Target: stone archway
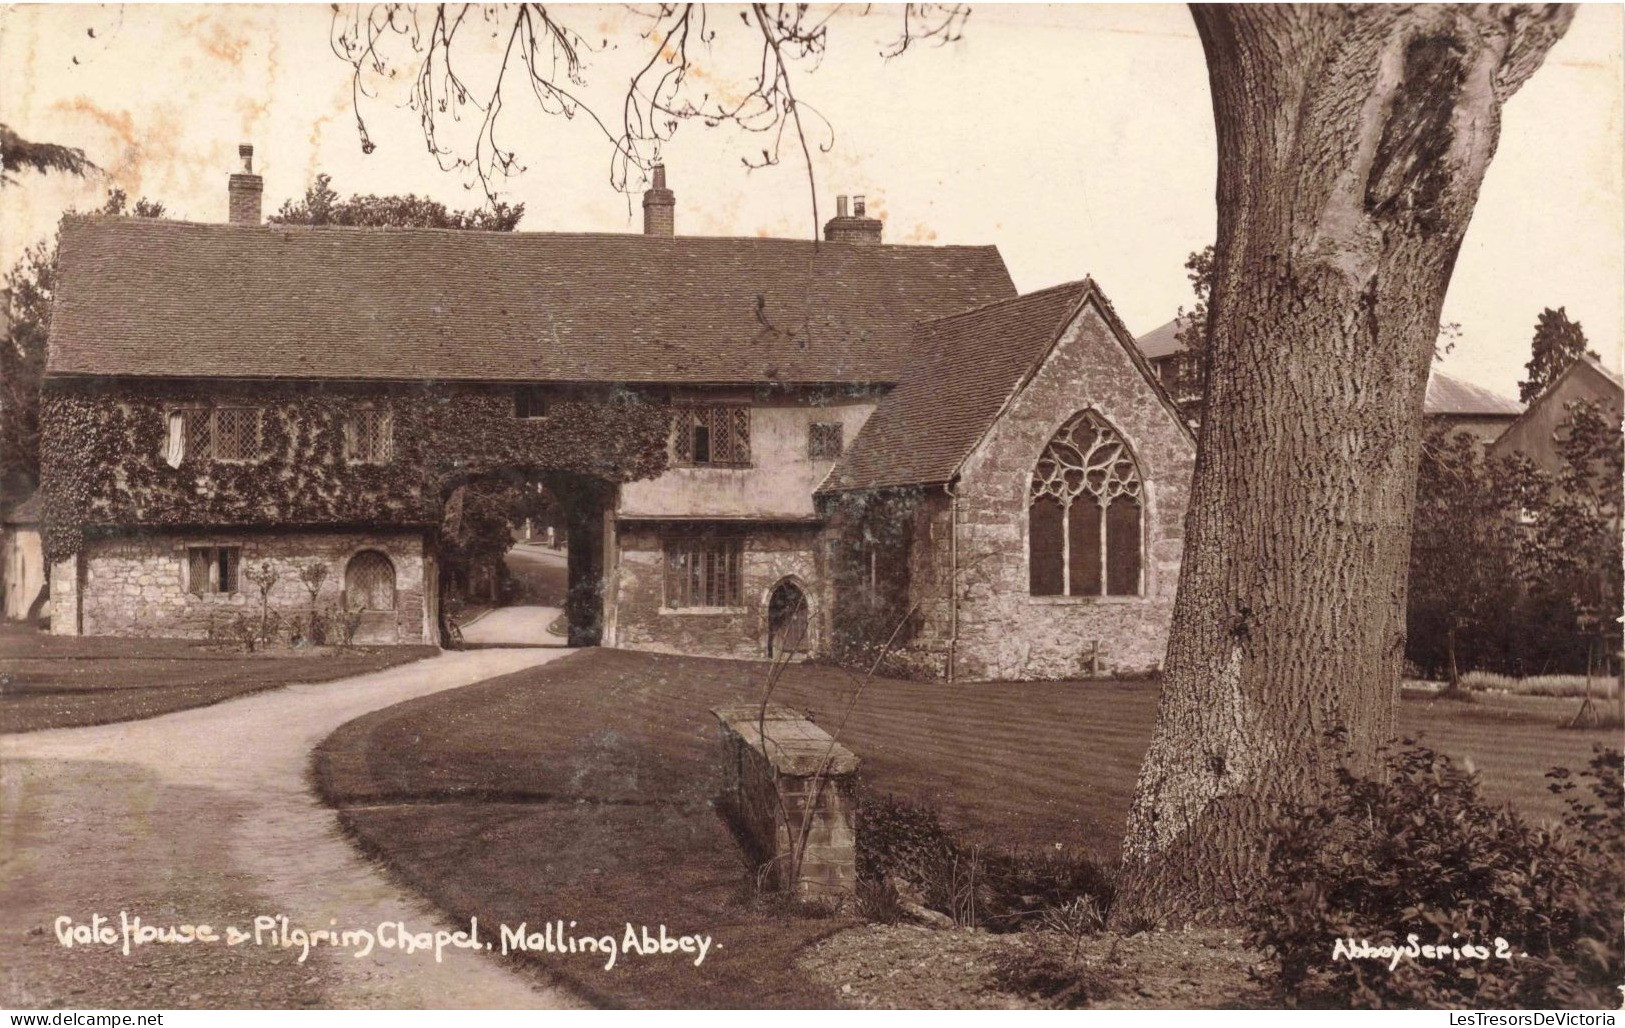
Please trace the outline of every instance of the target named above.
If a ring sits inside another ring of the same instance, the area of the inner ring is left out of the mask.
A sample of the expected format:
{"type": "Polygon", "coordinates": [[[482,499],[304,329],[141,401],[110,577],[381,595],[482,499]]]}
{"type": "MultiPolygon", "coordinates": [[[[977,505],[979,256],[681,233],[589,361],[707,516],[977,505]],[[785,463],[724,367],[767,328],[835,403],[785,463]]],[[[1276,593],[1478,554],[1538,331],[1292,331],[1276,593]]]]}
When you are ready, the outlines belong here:
{"type": "Polygon", "coordinates": [[[810,630],[810,601],[803,585],[793,576],[787,576],[779,581],[769,593],[767,608],[767,657],[776,659],[783,656],[808,653],[811,649],[810,630]]]}
{"type": "MultiPolygon", "coordinates": [[[[569,646],[598,646],[603,634],[604,614],[603,578],[605,517],[614,504],[615,484],[592,476],[550,471],[517,464],[500,466],[446,480],[442,486],[444,515],[438,536],[437,564],[440,572],[436,591],[443,600],[466,599],[483,604],[499,600],[493,576],[507,576],[506,587],[523,593],[522,585],[510,579],[517,574],[514,557],[526,557],[539,544],[534,536],[524,554],[516,538],[495,534],[506,508],[500,496],[516,496],[536,489],[546,495],[558,545],[548,553],[554,571],[562,549],[563,583],[543,601],[531,596],[504,594],[500,600],[536,611],[535,602],[562,608],[569,646]]],[[[520,631],[526,644],[556,645],[555,626],[531,633],[522,617],[520,627],[508,626],[507,632],[520,631]]],[[[513,529],[522,527],[526,516],[521,512],[510,518],[513,529]]]]}

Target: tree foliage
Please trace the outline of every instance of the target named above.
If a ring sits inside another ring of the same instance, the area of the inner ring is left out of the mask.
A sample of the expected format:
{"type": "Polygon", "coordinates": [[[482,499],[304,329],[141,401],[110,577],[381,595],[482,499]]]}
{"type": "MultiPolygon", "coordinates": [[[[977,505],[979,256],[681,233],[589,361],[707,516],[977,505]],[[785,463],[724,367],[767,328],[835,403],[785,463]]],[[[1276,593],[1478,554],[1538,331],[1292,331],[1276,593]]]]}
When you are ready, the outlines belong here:
{"type": "Polygon", "coordinates": [[[512,232],[524,214],[524,204],[491,203],[484,207],[462,210],[450,209],[438,201],[414,195],[353,195],[344,200],[331,186],[331,177],[323,173],[318,175],[302,199],[285,201],[281,208],[266,220],[274,224],[330,225],[363,227],[430,228],[512,232]]]}
{"type": "Polygon", "coordinates": [[[1609,654],[1619,651],[1622,602],[1621,508],[1625,479],[1625,448],[1619,425],[1594,401],[1572,401],[1566,408],[1567,416],[1554,435],[1562,462],[1552,487],[1532,508],[1533,526],[1524,538],[1523,557],[1531,590],[1567,611],[1567,619],[1576,635],[1609,654]]]}
{"type": "Polygon", "coordinates": [[[39,414],[38,395],[45,364],[51,305],[56,279],[55,248],[43,241],[30,246],[6,275],[0,299],[5,309],[5,337],[0,342],[0,493],[8,497],[21,497],[31,492],[38,478],[39,414]]]}
{"type": "Polygon", "coordinates": [[[1526,366],[1526,378],[1519,383],[1519,401],[1528,404],[1541,394],[1551,382],[1574,362],[1584,356],[1596,357],[1595,353],[1588,350],[1586,338],[1579,322],[1569,320],[1565,308],[1545,308],[1538,316],[1531,345],[1531,357],[1526,366]]]}
{"type": "Polygon", "coordinates": [[[1488,460],[1482,442],[1470,433],[1440,426],[1431,431],[1424,442],[1418,480],[1409,574],[1408,642],[1414,659],[1431,664],[1442,660],[1450,686],[1459,688],[1464,641],[1470,653],[1482,657],[1485,639],[1517,604],[1519,515],[1523,496],[1543,488],[1543,477],[1524,461],[1513,465],[1488,460]]]}
{"type": "Polygon", "coordinates": [[[81,177],[100,169],[86,157],[82,149],[51,143],[31,141],[21,137],[8,125],[0,122],[0,184],[10,185],[17,183],[16,174],[25,171],[32,171],[40,174],[61,173],[81,177]]]}
{"type": "Polygon", "coordinates": [[[162,218],[166,216],[167,209],[165,204],[142,197],[136,200],[133,207],[129,205],[128,196],[123,189],[115,187],[110,191],[107,199],[97,213],[115,216],[132,216],[146,218],[162,218]]]}
{"type": "Polygon", "coordinates": [[[1431,432],[1424,446],[1419,475],[1409,583],[1406,657],[1421,674],[1457,681],[1460,672],[1486,670],[1517,676],[1542,673],[1578,673],[1611,659],[1620,649],[1621,569],[1620,530],[1622,438],[1596,403],[1575,402],[1553,436],[1562,465],[1549,474],[1523,453],[1490,460],[1470,433],[1431,432]]]}
{"type": "Polygon", "coordinates": [[[1617,1002],[1625,945],[1622,929],[1625,882],[1618,869],[1625,858],[1625,808],[1621,794],[1621,752],[1602,750],[1578,776],[1560,768],[1547,774],[1568,809],[1558,826],[1535,825],[1480,796],[1476,774],[1423,747],[1409,744],[1389,757],[1380,775],[1339,768],[1337,788],[1318,804],[1289,806],[1278,813],[1269,832],[1268,883],[1250,912],[1248,941],[1269,953],[1272,965],[1261,977],[1273,1003],[1305,1007],[1408,1008],[1601,1007],[1617,1002]]]}
{"type": "MultiPolygon", "coordinates": [[[[0,340],[0,496],[21,497],[32,491],[39,478],[39,391],[45,368],[52,299],[56,288],[56,244],[43,239],[29,247],[6,274],[0,289],[0,307],[4,312],[4,336],[0,340]]],[[[165,216],[165,205],[142,197],[130,209],[127,195],[122,189],[113,188],[98,213],[156,218],[165,216]]]]}
{"type": "Polygon", "coordinates": [[[1185,350],[1199,356],[1206,352],[1208,337],[1208,305],[1213,285],[1214,248],[1211,244],[1201,250],[1190,252],[1184,265],[1195,296],[1195,301],[1189,312],[1182,306],[1178,309],[1176,339],[1185,350]]]}

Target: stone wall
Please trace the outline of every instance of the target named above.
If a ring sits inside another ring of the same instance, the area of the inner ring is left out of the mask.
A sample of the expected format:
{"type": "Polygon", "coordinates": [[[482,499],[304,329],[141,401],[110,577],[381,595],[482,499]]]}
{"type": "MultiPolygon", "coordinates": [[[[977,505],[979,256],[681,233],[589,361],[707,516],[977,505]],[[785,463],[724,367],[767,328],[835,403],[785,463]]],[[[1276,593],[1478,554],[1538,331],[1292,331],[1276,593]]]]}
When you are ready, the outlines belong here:
{"type": "Polygon", "coordinates": [[[857,757],[793,709],[770,704],[764,712],[757,705],[745,704],[714,709],[721,728],[724,768],[724,807],[742,828],[769,883],[783,889],[792,883],[802,897],[840,902],[855,894],[855,829],[857,757]]]}
{"type": "Polygon", "coordinates": [[[424,544],[420,532],[290,531],[273,533],[212,532],[154,533],[88,540],[77,560],[60,561],[52,570],[52,632],[59,634],[192,637],[207,636],[211,621],[220,626],[240,615],[259,618],[260,591],[246,576],[249,569],[267,561],[279,576],[269,595],[271,609],[283,615],[303,615],[310,610],[310,595],[299,578],[301,569],[318,560],[329,570],[316,599],[318,610],[342,605],[346,564],[358,551],[378,550],[394,564],[396,579],[395,610],[364,612],[354,642],[370,644],[422,643],[433,639],[426,626],[424,544]],[[203,546],[241,546],[239,590],[233,593],[194,593],[188,589],[188,549],[203,546]]]}
{"type": "Polygon", "coordinates": [[[825,591],[818,524],[778,526],[718,526],[742,535],[741,574],[741,606],[724,608],[671,609],[665,606],[664,530],[658,522],[622,522],[617,528],[613,569],[607,587],[606,617],[609,627],[604,643],[619,648],[697,655],[760,659],[767,657],[768,601],[774,586],[790,577],[804,592],[809,606],[807,652],[821,652],[827,628],[825,591]]]}
{"type": "Polygon", "coordinates": [[[1194,443],[1154,388],[1147,383],[1101,313],[1091,304],[1063,332],[1059,344],[964,464],[959,485],[958,540],[959,590],[957,672],[959,678],[1008,680],[1074,677],[1089,673],[1091,648],[1101,645],[1101,671],[1133,674],[1160,668],[1166,646],[1183,545],[1183,525],[1194,461],[1194,443]],[[1029,590],[1027,515],[1029,482],[1039,455],[1063,423],[1080,410],[1094,409],[1122,434],[1137,461],[1144,484],[1144,595],[1133,597],[1034,597],[1029,590]]]}

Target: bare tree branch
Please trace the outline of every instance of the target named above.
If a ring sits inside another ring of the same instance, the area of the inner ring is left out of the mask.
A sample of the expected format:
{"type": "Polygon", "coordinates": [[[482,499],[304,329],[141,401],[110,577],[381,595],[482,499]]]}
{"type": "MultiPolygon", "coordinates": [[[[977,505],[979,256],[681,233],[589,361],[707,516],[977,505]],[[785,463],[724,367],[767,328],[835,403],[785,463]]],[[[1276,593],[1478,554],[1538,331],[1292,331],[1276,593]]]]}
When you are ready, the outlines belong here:
{"type": "MultiPolygon", "coordinates": [[[[751,170],[780,164],[787,133],[794,131],[794,145],[807,169],[816,232],[818,218],[812,154],[834,148],[834,131],[828,120],[798,95],[798,77],[816,71],[827,49],[829,25],[843,5],[751,4],[721,26],[703,3],[668,3],[631,10],[643,25],[636,38],[646,54],[622,94],[619,125],[611,125],[588,99],[587,62],[611,46],[609,39],[595,44],[567,22],[580,10],[527,3],[489,6],[443,4],[421,9],[401,4],[375,4],[335,10],[331,33],[332,50],[352,67],[352,99],[363,151],[374,150],[364,109],[390,80],[411,82],[407,104],[418,113],[425,144],[444,170],[470,171],[490,199],[500,179],[524,171],[518,155],[499,140],[511,89],[527,90],[543,115],[587,118],[611,146],[609,177],[612,188],[629,194],[646,186],[647,173],[682,123],[697,120],[709,127],[730,125],[765,139],[759,152],[741,160],[751,170]],[[455,141],[450,129],[466,119],[477,119],[472,141],[455,141]],[[755,54],[743,72],[730,75],[728,55],[755,54]]],[[[887,58],[901,55],[916,40],[941,45],[957,40],[971,9],[967,5],[926,3],[903,6],[899,36],[881,52],[887,58]]],[[[853,10],[860,17],[876,10],[865,5],[853,10]]]]}

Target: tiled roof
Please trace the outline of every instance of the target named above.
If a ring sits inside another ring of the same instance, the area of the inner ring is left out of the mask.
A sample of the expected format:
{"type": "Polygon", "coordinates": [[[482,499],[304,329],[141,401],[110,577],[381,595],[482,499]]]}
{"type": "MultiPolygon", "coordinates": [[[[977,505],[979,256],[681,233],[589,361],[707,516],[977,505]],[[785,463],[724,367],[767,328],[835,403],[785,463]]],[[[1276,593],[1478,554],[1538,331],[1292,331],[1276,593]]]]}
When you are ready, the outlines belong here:
{"type": "Polygon", "coordinates": [[[1435,370],[1429,375],[1424,404],[1424,414],[1430,416],[1504,416],[1515,419],[1524,409],[1520,403],[1484,388],[1444,374],[1435,370]]]}
{"type": "MultiPolygon", "coordinates": [[[[949,482],[1024,380],[1049,351],[1062,330],[1088,297],[1098,298],[1102,312],[1126,342],[1130,339],[1092,279],[1054,287],[920,325],[911,355],[908,376],[884,398],[820,489],[830,492],[949,482]]],[[[1155,388],[1159,388],[1138,356],[1131,353],[1155,388]]]]}
{"type": "Polygon", "coordinates": [[[55,374],[210,377],[708,382],[895,382],[915,322],[1013,296],[1014,287],[995,247],[864,246],[781,239],[241,226],[107,217],[76,217],[64,222],[48,372],[55,374]]]}

